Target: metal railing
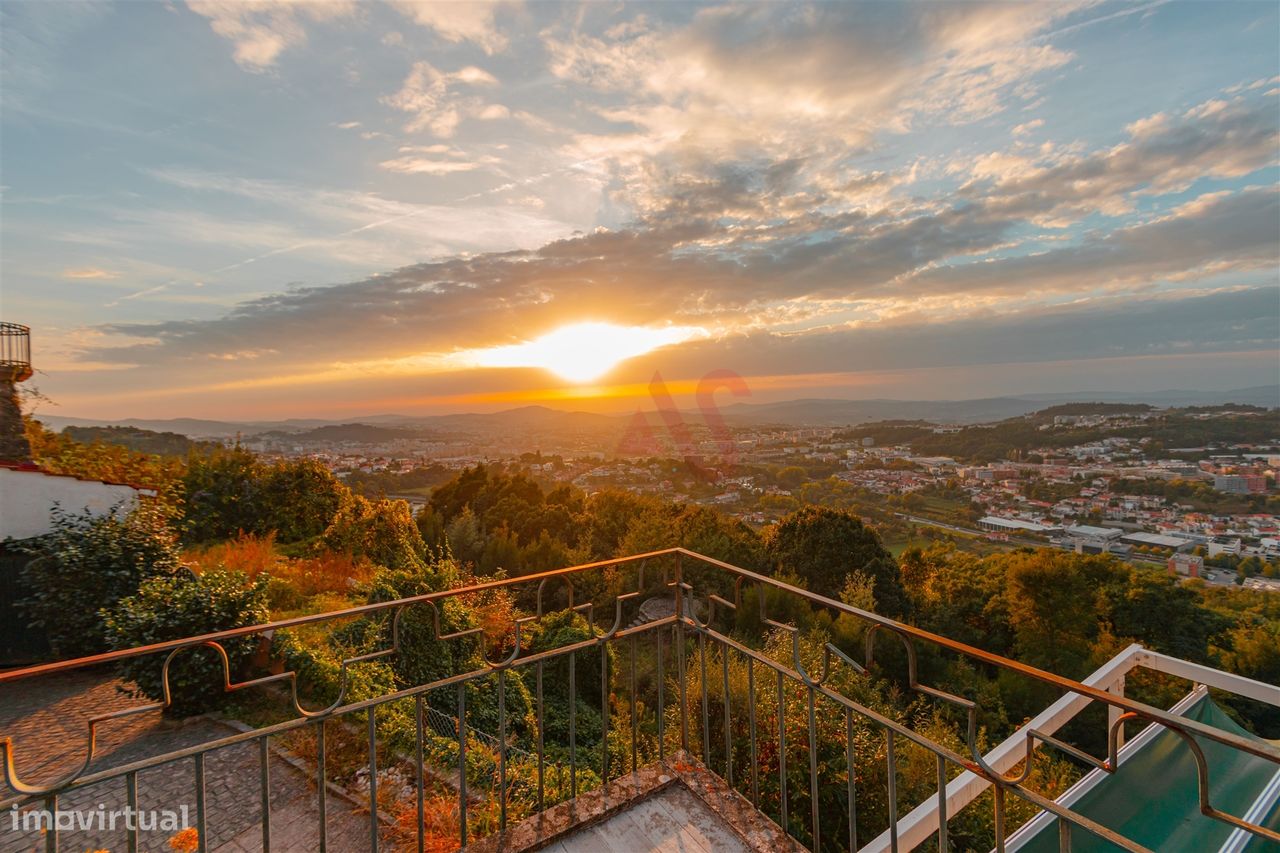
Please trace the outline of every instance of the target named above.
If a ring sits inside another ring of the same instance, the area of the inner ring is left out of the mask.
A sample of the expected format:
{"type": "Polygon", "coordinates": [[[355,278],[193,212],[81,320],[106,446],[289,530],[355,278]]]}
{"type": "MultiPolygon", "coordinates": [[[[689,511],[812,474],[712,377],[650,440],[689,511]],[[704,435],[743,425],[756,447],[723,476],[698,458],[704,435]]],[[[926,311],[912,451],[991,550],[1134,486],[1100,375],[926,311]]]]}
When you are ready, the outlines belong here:
{"type": "MultiPolygon", "coordinates": [[[[1004,851],[1009,796],[1058,817],[1060,849],[1070,851],[1074,832],[1094,834],[1127,851],[1146,848],[1033,790],[1027,781],[1036,740],[1089,766],[1115,771],[1119,727],[1136,720],[1165,727],[1180,736],[1195,759],[1203,814],[1274,842],[1280,834],[1213,807],[1209,773],[1199,741],[1208,740],[1280,764],[1280,749],[934,634],[685,549],[675,548],[192,637],[0,673],[0,690],[10,691],[52,674],[150,655],[163,656],[163,701],[102,713],[88,719],[83,764],[56,781],[40,784],[23,780],[10,734],[0,731],[4,781],[14,793],[0,802],[0,809],[39,807],[55,812],[59,797],[104,781],[123,779],[130,804],[136,804],[139,772],[161,766],[193,763],[199,850],[208,849],[205,756],[237,744],[259,746],[262,847],[272,846],[269,740],[303,729],[314,732],[319,849],[326,850],[326,728],[364,720],[370,803],[378,802],[379,710],[411,706],[415,732],[405,758],[413,767],[417,792],[414,848],[423,851],[427,834],[424,812],[425,774],[456,773],[457,844],[462,847],[485,831],[505,832],[511,821],[678,752],[694,754],[801,843],[815,850],[858,850],[859,804],[883,800],[891,850],[897,850],[899,757],[906,750],[931,753],[938,790],[937,848],[949,849],[946,787],[950,777],[967,770],[991,783],[995,849],[1004,851]],[[1114,707],[1107,756],[1097,758],[1042,732],[1027,731],[1027,759],[1019,773],[1003,773],[987,764],[980,746],[978,703],[920,683],[917,644],[1114,707]],[[285,721],[91,773],[99,728],[126,717],[162,710],[172,702],[168,672],[176,657],[201,646],[214,649],[222,665],[225,691],[287,684],[294,717],[285,721]],[[369,698],[349,700],[350,673],[360,665],[407,653],[407,613],[428,609],[433,642],[486,644],[481,627],[441,630],[444,602],[500,590],[523,595],[529,613],[508,626],[509,653],[478,668],[369,698]],[[288,670],[235,683],[224,644],[232,640],[359,618],[380,620],[386,645],[342,661],[337,697],[323,708],[306,708],[297,673],[288,670]],[[953,749],[853,698],[838,687],[876,667],[890,677],[876,657],[884,633],[897,639],[900,685],[966,720],[963,749],[953,749]],[[866,630],[860,661],[832,642],[806,647],[796,627],[768,616],[766,602],[781,600],[857,620],[866,630]],[[583,615],[590,637],[555,648],[531,650],[523,640],[531,624],[570,609],[583,615]],[[819,719],[830,729],[834,718],[843,727],[843,767],[822,766],[844,780],[838,810],[819,792],[819,719]],[[492,762],[494,821],[468,819],[476,793],[467,753],[484,748],[492,762]],[[883,753],[884,790],[864,791],[854,767],[868,745],[855,739],[855,726],[882,733],[874,755],[883,753]],[[551,665],[567,684],[567,740],[548,742],[546,680],[551,665]],[[753,647],[727,625],[749,612],[788,646],[786,656],[753,647]],[[598,678],[600,733],[593,748],[581,742],[580,687],[598,678]],[[534,677],[531,732],[515,735],[509,698],[530,671],[534,677]],[[496,732],[476,738],[469,721],[469,685],[496,703],[496,732]],[[611,577],[612,591],[598,594],[612,619],[607,629],[596,624],[597,602],[575,602],[575,581],[611,577]],[[672,616],[631,626],[642,595],[675,595],[672,616]],[[434,763],[426,741],[442,736],[453,741],[446,766],[434,763]],[[808,784],[793,789],[787,763],[807,754],[808,784]],[[736,680],[745,669],[747,706],[734,708],[730,671],[736,680]],[[580,672],[579,661],[587,652],[599,653],[599,672],[580,672]],[[549,779],[553,767],[561,779],[567,766],[568,785],[549,779]],[[719,685],[707,667],[719,657],[719,685]],[[624,647],[628,653],[616,665],[610,656],[624,647]],[[799,715],[788,711],[788,699],[798,700],[799,715]],[[684,607],[690,595],[706,607],[684,607]],[[776,781],[760,774],[776,765],[776,781]],[[611,713],[623,717],[611,732],[611,713]],[[807,816],[792,806],[807,801],[807,816]]],[[[369,809],[369,848],[388,849],[376,809],[369,809]]],[[[58,850],[58,832],[44,836],[46,850],[58,850]]],[[[125,838],[129,850],[140,849],[136,828],[125,838]]]]}

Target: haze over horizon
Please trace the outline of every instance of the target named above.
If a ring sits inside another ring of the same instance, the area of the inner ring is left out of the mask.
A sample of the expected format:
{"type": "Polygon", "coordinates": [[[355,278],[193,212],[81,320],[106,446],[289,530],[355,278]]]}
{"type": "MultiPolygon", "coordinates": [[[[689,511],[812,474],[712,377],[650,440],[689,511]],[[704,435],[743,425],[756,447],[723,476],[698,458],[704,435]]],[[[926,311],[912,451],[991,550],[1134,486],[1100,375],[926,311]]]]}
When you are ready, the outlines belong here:
{"type": "Polygon", "coordinates": [[[704,375],[725,370],[743,377],[754,403],[803,398],[953,400],[1035,393],[1224,389],[1276,384],[1280,363],[1280,6],[1259,3],[847,4],[694,5],[521,3],[7,3],[0,7],[2,319],[31,325],[37,386],[58,404],[49,414],[110,419],[188,417],[246,420],[494,410],[528,404],[621,412],[646,403],[655,370],[683,407],[704,375]]]}

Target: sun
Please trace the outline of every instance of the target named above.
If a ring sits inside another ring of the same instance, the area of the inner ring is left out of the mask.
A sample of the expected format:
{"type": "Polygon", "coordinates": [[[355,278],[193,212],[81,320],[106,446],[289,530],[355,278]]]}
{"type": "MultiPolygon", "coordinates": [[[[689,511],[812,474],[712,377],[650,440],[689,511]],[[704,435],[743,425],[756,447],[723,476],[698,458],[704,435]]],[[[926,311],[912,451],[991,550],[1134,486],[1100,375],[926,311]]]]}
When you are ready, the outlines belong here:
{"type": "Polygon", "coordinates": [[[658,328],[619,325],[601,322],[584,322],[562,327],[536,339],[518,344],[471,351],[465,354],[467,361],[476,366],[542,368],[570,382],[587,382],[601,377],[622,361],[662,347],[703,336],[707,333],[702,328],[669,326],[658,328]]]}

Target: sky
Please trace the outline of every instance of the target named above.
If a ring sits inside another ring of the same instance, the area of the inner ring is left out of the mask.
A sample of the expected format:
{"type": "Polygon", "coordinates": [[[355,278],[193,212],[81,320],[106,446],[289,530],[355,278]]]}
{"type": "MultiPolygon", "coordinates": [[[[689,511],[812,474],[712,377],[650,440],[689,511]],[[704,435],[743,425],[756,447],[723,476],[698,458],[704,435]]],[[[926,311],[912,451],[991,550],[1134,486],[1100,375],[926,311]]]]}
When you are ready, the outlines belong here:
{"type": "Polygon", "coordinates": [[[1271,2],[820,3],[676,4],[513,2],[6,2],[0,8],[0,317],[31,326],[41,411],[65,416],[265,419],[496,410],[529,403],[627,412],[646,400],[655,372],[678,399],[709,375],[738,374],[755,402],[804,397],[955,399],[1023,393],[1240,388],[1280,379],[1280,6],[1271,2]]]}

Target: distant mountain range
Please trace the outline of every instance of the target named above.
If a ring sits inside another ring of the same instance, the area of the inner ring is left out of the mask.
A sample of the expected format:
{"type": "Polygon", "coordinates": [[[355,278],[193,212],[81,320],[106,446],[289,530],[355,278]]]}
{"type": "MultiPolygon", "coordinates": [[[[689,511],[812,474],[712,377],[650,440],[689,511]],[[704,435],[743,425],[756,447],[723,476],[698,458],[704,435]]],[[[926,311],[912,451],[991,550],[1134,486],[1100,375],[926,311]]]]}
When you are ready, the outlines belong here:
{"type": "MultiPolygon", "coordinates": [[[[1017,417],[1063,402],[1113,402],[1146,403],[1160,407],[1206,406],[1233,403],[1280,408],[1280,386],[1257,386],[1219,391],[1171,390],[1139,393],[1099,392],[1035,394],[967,400],[918,401],[885,399],[803,399],[770,403],[734,403],[719,410],[727,423],[738,426],[774,424],[800,426],[841,426],[884,420],[922,420],[937,423],[982,423],[1017,417]]],[[[331,420],[305,419],[236,422],[183,418],[171,419],[131,419],[112,421],[37,414],[37,419],[56,431],[68,426],[125,426],[202,438],[246,437],[266,433],[284,433],[303,440],[381,440],[437,434],[552,430],[580,433],[612,431],[623,427],[631,415],[607,415],[531,406],[498,412],[419,416],[384,414],[331,420]]],[[[681,415],[691,423],[702,420],[699,412],[687,411],[681,415]]]]}

